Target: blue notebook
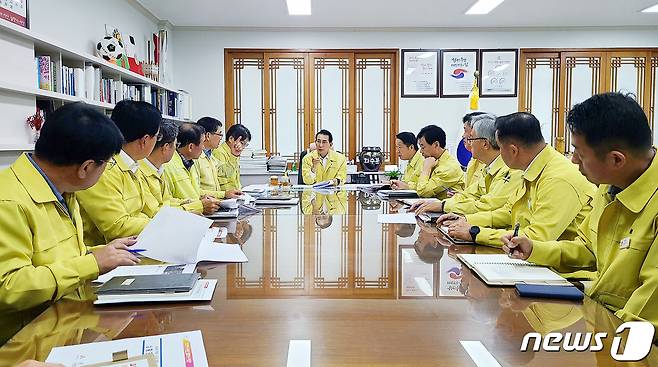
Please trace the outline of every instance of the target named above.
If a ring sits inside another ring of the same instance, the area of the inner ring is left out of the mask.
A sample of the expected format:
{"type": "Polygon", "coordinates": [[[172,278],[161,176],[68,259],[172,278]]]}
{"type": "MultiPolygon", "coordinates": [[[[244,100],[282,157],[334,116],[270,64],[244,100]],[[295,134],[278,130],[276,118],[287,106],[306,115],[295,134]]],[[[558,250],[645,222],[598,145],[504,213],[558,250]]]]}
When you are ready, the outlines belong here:
{"type": "Polygon", "coordinates": [[[574,286],[552,285],[515,284],[515,286],[518,293],[521,297],[546,298],[555,299],[562,299],[580,301],[584,299],[584,293],[574,286]]]}

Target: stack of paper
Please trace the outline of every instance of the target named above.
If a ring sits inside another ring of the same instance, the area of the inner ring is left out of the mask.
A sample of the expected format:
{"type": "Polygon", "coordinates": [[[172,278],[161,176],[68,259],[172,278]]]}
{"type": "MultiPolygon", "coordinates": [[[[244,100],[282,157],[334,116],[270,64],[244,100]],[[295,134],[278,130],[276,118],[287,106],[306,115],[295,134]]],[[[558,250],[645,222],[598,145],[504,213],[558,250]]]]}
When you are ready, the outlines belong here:
{"type": "Polygon", "coordinates": [[[211,300],[217,283],[217,279],[200,279],[195,284],[193,288],[188,292],[162,293],[152,293],[109,295],[98,295],[97,299],[93,304],[97,305],[135,303],[160,302],[190,302],[194,301],[198,302],[211,300]]]}
{"type": "Polygon", "coordinates": [[[332,188],[334,187],[333,182],[333,180],[328,180],[326,181],[319,182],[311,186],[315,189],[323,189],[332,188]]]}
{"type": "Polygon", "coordinates": [[[268,161],[267,165],[270,172],[274,174],[284,174],[287,168],[287,162],[286,158],[279,156],[272,156],[268,161]]]}
{"type": "Polygon", "coordinates": [[[99,276],[93,283],[104,283],[114,277],[136,275],[145,275],[168,274],[175,274],[179,273],[186,274],[193,273],[196,268],[196,264],[166,264],[162,265],[144,265],[124,266],[120,266],[105,274],[99,276]]]}
{"type": "Polygon", "coordinates": [[[262,173],[267,172],[267,155],[265,150],[258,150],[244,149],[240,156],[240,173],[262,173]]]}

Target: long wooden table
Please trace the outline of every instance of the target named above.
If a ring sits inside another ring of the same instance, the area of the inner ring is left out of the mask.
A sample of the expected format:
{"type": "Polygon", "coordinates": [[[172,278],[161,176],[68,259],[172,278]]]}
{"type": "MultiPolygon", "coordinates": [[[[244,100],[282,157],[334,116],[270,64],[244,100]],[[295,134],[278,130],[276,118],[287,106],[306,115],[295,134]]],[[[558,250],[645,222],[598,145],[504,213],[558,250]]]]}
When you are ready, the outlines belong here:
{"type": "MultiPolygon", "coordinates": [[[[52,347],[174,332],[202,330],[209,366],[286,366],[289,340],[312,340],[312,366],[476,366],[459,341],[481,341],[502,366],[604,366],[623,365],[610,357],[610,345],[616,329],[622,322],[604,307],[589,299],[581,303],[519,298],[512,288],[488,287],[454,258],[457,253],[499,252],[493,248],[452,245],[432,227],[419,225],[383,225],[377,223],[377,214],[394,212],[400,206],[359,193],[322,194],[305,192],[299,207],[284,209],[265,209],[262,214],[232,222],[216,223],[231,229],[227,242],[241,244],[249,259],[246,264],[200,264],[197,269],[206,277],[219,279],[213,300],[207,303],[96,307],[89,301],[58,301],[29,322],[39,311],[34,310],[18,315],[4,315],[0,321],[4,340],[20,329],[0,350],[0,366],[10,366],[29,357],[44,361],[52,347]],[[586,332],[608,332],[611,336],[601,352],[520,352],[521,341],[526,333],[586,332]]],[[[654,347],[649,358],[633,365],[656,365],[657,353],[654,347]]]]}

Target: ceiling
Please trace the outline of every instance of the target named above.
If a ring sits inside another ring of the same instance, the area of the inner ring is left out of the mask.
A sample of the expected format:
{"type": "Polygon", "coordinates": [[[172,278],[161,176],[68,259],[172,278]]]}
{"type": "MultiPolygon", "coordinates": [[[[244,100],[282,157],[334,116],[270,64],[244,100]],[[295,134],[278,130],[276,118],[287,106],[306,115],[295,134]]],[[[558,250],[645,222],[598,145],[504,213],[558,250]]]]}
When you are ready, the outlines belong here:
{"type": "Polygon", "coordinates": [[[312,27],[400,28],[451,27],[543,27],[630,26],[658,26],[658,13],[651,14],[639,13],[642,9],[657,3],[658,0],[506,0],[488,15],[463,15],[476,0],[312,0],[312,16],[288,16],[285,0],[190,0],[183,2],[179,0],[136,0],[159,19],[166,20],[179,27],[312,27]]]}

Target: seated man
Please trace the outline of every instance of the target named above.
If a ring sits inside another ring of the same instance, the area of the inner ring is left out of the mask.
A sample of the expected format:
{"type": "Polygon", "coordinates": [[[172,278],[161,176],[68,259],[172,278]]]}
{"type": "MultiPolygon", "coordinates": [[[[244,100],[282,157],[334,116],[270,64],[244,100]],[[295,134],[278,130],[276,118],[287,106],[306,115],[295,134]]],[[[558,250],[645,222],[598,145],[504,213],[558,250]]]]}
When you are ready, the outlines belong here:
{"type": "Polygon", "coordinates": [[[117,104],[112,113],[112,119],[124,136],[125,142],[120,153],[114,157],[115,165],[107,169],[96,185],[86,190],[79,192],[77,196],[80,203],[85,230],[85,240],[88,245],[95,245],[105,243],[117,238],[136,235],[142,231],[151,218],[143,211],[145,191],[142,185],[139,170],[139,161],[147,157],[152,151],[157,139],[160,124],[162,120],[160,111],[150,103],[125,100],[117,104]]]}
{"type": "Polygon", "coordinates": [[[118,239],[105,246],[90,248],[86,246],[83,237],[83,225],[75,193],[95,184],[114,155],[121,150],[123,139],[115,124],[104,114],[82,103],[71,103],[63,106],[51,114],[42,129],[33,154],[23,154],[7,169],[0,171],[0,269],[0,310],[4,312],[24,310],[64,298],[84,299],[88,297],[82,285],[119,266],[136,264],[140,261],[128,251],[128,246],[136,243],[134,239],[118,239]]]}
{"type": "Polygon", "coordinates": [[[251,133],[243,124],[234,124],[229,129],[226,134],[225,142],[217,149],[213,150],[213,155],[217,160],[218,178],[221,190],[241,190],[239,158],[243,150],[249,145],[251,138],[251,133]]]}
{"type": "Polygon", "coordinates": [[[478,182],[469,186],[463,191],[443,201],[435,202],[419,202],[410,209],[416,211],[417,215],[427,212],[442,212],[466,214],[472,214],[483,211],[492,211],[504,206],[510,196],[515,193],[522,183],[522,171],[509,169],[505,164],[500,154],[500,149],[496,141],[495,133],[496,129],[496,119],[494,115],[484,114],[473,118],[473,126],[470,136],[467,140],[475,159],[485,164],[484,176],[480,178],[478,182]]]}
{"type": "MultiPolygon", "coordinates": [[[[633,98],[617,93],[596,95],[573,107],[566,120],[572,135],[573,161],[590,181],[599,186],[593,200],[591,212],[582,223],[575,238],[567,241],[533,240],[525,236],[513,237],[508,234],[503,238],[503,249],[513,257],[552,267],[559,271],[566,272],[584,269],[596,271],[596,279],[585,291],[591,298],[603,304],[624,321],[648,321],[658,328],[658,228],[658,160],[656,156],[656,147],[652,147],[650,130],[647,118],[642,109],[633,98]]],[[[565,197],[558,200],[563,205],[569,203],[565,197]]]]}
{"type": "MultiPolygon", "coordinates": [[[[170,162],[165,165],[164,177],[166,182],[169,187],[174,198],[182,200],[201,200],[203,204],[203,213],[208,214],[216,212],[219,207],[220,198],[224,198],[225,191],[204,190],[200,187],[200,174],[197,159],[203,154],[202,141],[205,131],[202,126],[190,123],[186,123],[179,127],[178,138],[178,147],[170,162]]],[[[234,192],[229,190],[230,198],[235,197],[234,192]]]]}
{"type": "Polygon", "coordinates": [[[418,150],[417,140],[415,135],[410,132],[402,132],[396,135],[396,146],[398,155],[400,159],[409,161],[405,169],[403,177],[399,180],[391,180],[391,189],[410,189],[415,190],[417,182],[423,166],[423,156],[418,150]]]}
{"type": "Polygon", "coordinates": [[[164,165],[170,161],[176,151],[178,128],[173,122],[163,122],[161,126],[157,142],[151,154],[145,159],[140,162],[141,179],[142,177],[147,193],[144,198],[145,204],[145,212],[152,217],[164,206],[179,207],[186,211],[201,214],[204,208],[203,201],[211,201],[212,199],[205,198],[201,200],[185,200],[174,198],[169,187],[164,178],[164,165]]]}
{"type": "Polygon", "coordinates": [[[442,128],[435,125],[430,125],[422,128],[418,135],[418,143],[421,153],[425,158],[423,162],[423,167],[416,186],[416,191],[420,197],[435,197],[441,199],[448,197],[448,191],[458,191],[463,189],[464,181],[464,174],[458,161],[445,149],[446,143],[446,135],[442,128]]]}
{"type": "Polygon", "coordinates": [[[521,186],[502,207],[494,210],[466,215],[465,219],[454,214],[445,214],[438,220],[449,226],[449,236],[465,240],[472,240],[478,243],[498,247],[503,246],[500,238],[518,223],[520,227],[520,232],[533,239],[540,240],[573,239],[576,235],[577,228],[591,209],[590,203],[596,188],[580,173],[575,165],[570,162],[561,154],[544,142],[539,122],[532,114],[520,112],[500,117],[496,120],[496,136],[503,160],[512,169],[523,170],[523,182],[521,186]]]}
{"type": "Polygon", "coordinates": [[[202,190],[218,193],[220,198],[223,191],[225,196],[231,198],[236,197],[242,194],[239,190],[233,189],[223,190],[220,183],[218,173],[218,167],[219,163],[216,158],[212,155],[213,150],[218,148],[223,136],[222,124],[219,120],[209,117],[203,117],[197,121],[197,125],[203,127],[205,131],[203,138],[203,153],[196,161],[200,177],[200,186],[202,190]]]}
{"type": "Polygon", "coordinates": [[[315,137],[316,150],[311,152],[304,157],[302,161],[303,171],[303,178],[304,184],[308,185],[331,180],[333,185],[337,186],[346,183],[346,158],[343,154],[338,153],[333,150],[333,137],[330,131],[324,130],[320,130],[315,137]]]}
{"type": "MultiPolygon", "coordinates": [[[[484,175],[483,171],[486,165],[474,157],[473,156],[466,167],[465,180],[465,188],[467,188],[473,184],[478,182],[484,175]]],[[[473,119],[478,116],[485,114],[485,112],[473,112],[465,115],[462,119],[464,132],[463,135],[464,145],[466,149],[472,153],[470,140],[468,140],[471,136],[473,125],[473,119]]]]}

